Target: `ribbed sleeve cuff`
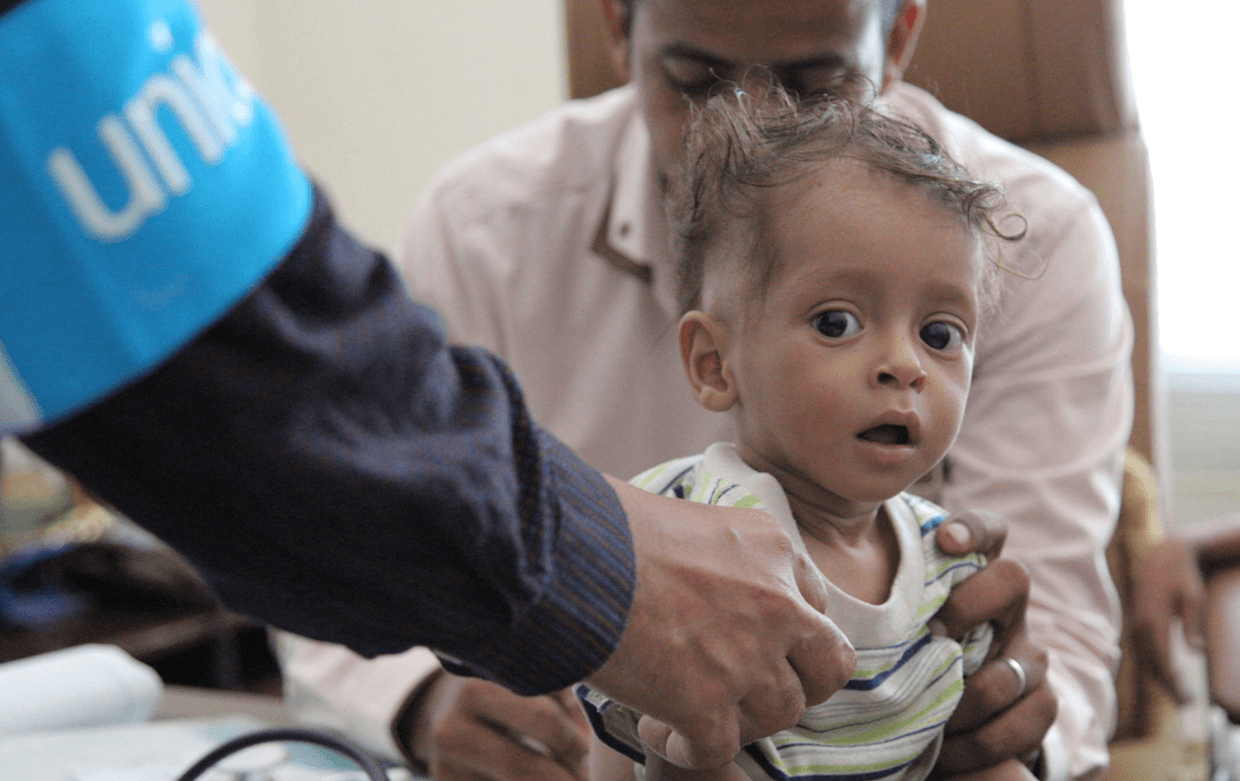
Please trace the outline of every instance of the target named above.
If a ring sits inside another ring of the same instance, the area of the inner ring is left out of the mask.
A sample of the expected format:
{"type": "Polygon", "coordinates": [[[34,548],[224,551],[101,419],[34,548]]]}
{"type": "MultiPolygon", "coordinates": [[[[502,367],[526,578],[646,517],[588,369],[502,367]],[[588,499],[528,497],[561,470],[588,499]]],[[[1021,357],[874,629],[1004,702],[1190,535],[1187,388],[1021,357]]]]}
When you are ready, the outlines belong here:
{"type": "MultiPolygon", "coordinates": [[[[551,480],[545,489],[557,495],[558,528],[553,555],[555,563],[541,596],[502,637],[471,654],[471,667],[519,694],[532,695],[559,690],[586,678],[601,666],[613,652],[625,627],[635,585],[636,565],[627,519],[617,496],[602,476],[551,436],[540,431],[541,444],[551,480]]],[[[445,665],[456,672],[465,672],[454,660],[443,656],[445,665]]]]}

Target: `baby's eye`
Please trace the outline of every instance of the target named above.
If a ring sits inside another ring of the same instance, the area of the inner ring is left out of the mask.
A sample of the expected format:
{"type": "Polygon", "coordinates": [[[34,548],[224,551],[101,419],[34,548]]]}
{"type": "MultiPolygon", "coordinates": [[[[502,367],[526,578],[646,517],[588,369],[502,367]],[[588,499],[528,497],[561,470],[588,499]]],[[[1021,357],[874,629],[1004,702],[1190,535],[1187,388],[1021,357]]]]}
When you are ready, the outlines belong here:
{"type": "Polygon", "coordinates": [[[946,352],[953,352],[957,350],[963,345],[964,339],[963,331],[957,326],[947,322],[937,321],[925,325],[920,332],[920,336],[924,343],[933,349],[946,352]]]}
{"type": "Polygon", "coordinates": [[[829,338],[841,338],[857,334],[861,329],[861,324],[855,315],[842,310],[827,310],[815,316],[812,322],[815,329],[821,334],[829,338]]]}

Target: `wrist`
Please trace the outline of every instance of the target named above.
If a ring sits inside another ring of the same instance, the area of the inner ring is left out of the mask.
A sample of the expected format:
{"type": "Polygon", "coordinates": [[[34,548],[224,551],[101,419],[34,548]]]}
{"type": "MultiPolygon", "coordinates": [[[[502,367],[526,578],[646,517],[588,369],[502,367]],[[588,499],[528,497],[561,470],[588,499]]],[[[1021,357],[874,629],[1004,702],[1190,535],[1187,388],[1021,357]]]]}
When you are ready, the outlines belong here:
{"type": "Polygon", "coordinates": [[[431,704],[441,689],[447,674],[441,669],[430,674],[416,687],[410,693],[398,711],[392,723],[392,736],[403,757],[420,773],[427,774],[429,760],[426,749],[430,742],[432,725],[429,716],[433,709],[431,704]]]}

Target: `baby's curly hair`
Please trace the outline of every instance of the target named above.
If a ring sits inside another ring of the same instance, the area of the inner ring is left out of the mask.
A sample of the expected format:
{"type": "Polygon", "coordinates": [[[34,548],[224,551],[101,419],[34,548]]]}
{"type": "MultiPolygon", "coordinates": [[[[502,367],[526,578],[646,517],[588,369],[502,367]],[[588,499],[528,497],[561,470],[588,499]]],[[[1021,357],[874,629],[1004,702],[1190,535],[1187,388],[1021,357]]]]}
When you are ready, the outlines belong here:
{"type": "Polygon", "coordinates": [[[719,92],[696,111],[687,138],[686,164],[669,181],[666,206],[673,233],[673,252],[677,261],[681,310],[685,311],[699,307],[707,256],[721,240],[738,237],[754,284],[763,292],[774,270],[774,260],[763,241],[770,190],[804,180],[823,163],[834,161],[853,161],[924,190],[980,238],[986,236],[1014,242],[1026,231],[1003,232],[995,217],[1006,201],[999,185],[972,178],[933,138],[910,123],[883,115],[869,105],[840,95],[865,92],[845,89],[797,99],[775,84],[758,95],[736,89],[719,92]]]}

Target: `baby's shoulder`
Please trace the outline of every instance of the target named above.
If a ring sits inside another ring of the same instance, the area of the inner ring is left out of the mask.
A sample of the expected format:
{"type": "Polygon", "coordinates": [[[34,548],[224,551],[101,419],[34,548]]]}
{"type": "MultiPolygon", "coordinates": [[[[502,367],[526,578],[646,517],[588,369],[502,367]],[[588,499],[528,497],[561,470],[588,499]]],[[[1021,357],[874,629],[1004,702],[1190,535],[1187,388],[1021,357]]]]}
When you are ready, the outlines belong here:
{"type": "Polygon", "coordinates": [[[676,496],[677,488],[694,483],[694,475],[703,460],[702,453],[670,460],[645,470],[629,480],[630,484],[652,493],[667,496],[676,496]]]}
{"type": "Polygon", "coordinates": [[[920,536],[923,555],[927,565],[928,583],[944,578],[951,584],[957,583],[975,572],[985,564],[985,558],[979,554],[956,556],[944,552],[937,544],[937,529],[949,516],[948,511],[933,502],[904,491],[888,502],[888,513],[895,518],[901,518],[911,526],[916,525],[920,536]]]}
{"type": "Polygon", "coordinates": [[[631,484],[650,492],[664,496],[688,500],[700,503],[733,507],[765,509],[765,505],[754,491],[744,485],[744,477],[735,474],[734,465],[719,461],[720,448],[713,448],[701,454],[670,460],[644,471],[630,480],[631,484]]]}
{"type": "Polygon", "coordinates": [[[916,524],[923,539],[933,537],[938,527],[948,518],[948,512],[935,503],[906,491],[899,494],[887,501],[887,509],[889,514],[897,517],[903,521],[916,524]]]}

